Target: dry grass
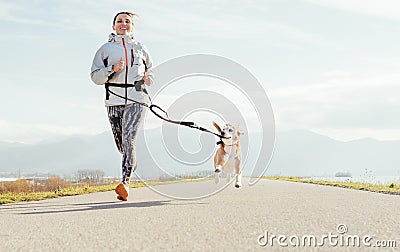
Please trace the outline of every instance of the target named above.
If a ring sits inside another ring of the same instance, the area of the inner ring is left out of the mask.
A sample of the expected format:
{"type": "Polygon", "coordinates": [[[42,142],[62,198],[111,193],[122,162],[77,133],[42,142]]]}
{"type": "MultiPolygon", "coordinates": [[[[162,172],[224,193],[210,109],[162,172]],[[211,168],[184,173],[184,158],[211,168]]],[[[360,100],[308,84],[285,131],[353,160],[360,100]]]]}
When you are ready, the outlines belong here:
{"type": "Polygon", "coordinates": [[[373,192],[391,194],[400,195],[400,185],[396,183],[390,183],[385,185],[377,184],[373,184],[354,182],[336,182],[320,180],[312,180],[304,178],[291,176],[290,177],[272,176],[265,176],[264,179],[277,180],[282,180],[286,181],[306,183],[322,185],[353,189],[368,191],[373,192]]]}
{"type": "MultiPolygon", "coordinates": [[[[34,182],[23,179],[11,182],[5,182],[0,184],[0,205],[4,204],[29,201],[35,201],[53,198],[68,196],[78,195],[97,192],[113,191],[117,185],[117,183],[110,183],[101,185],[99,184],[95,185],[85,184],[74,185],[70,182],[63,180],[57,176],[46,180],[34,182]]],[[[131,188],[135,188],[149,186],[174,183],[189,182],[200,181],[205,179],[182,179],[184,180],[166,181],[157,181],[137,182],[131,184],[131,188]]]]}

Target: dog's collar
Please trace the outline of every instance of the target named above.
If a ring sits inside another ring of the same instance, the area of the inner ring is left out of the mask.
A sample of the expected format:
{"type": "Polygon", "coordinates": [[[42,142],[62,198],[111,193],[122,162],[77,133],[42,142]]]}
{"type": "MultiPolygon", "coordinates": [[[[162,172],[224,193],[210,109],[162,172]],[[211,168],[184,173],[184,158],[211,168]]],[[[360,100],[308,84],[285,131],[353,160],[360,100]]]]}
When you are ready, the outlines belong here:
{"type": "Polygon", "coordinates": [[[228,145],[223,143],[222,139],[215,144],[220,145],[221,144],[225,147],[226,146],[230,147],[238,144],[239,141],[237,141],[233,144],[228,145]]]}
{"type": "Polygon", "coordinates": [[[226,144],[224,144],[224,147],[227,146],[229,147],[234,146],[238,144],[238,140],[236,143],[228,145],[226,144]]]}

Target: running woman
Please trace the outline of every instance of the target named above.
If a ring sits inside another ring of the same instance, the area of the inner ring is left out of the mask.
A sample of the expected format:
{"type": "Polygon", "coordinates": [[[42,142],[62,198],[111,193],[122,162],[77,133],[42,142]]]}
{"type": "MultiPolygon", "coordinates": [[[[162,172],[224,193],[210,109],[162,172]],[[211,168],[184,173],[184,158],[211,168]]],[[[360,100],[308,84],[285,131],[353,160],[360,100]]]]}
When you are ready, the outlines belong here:
{"type": "Polygon", "coordinates": [[[136,154],[136,138],[139,126],[144,118],[144,111],[142,103],[149,103],[149,98],[145,86],[151,85],[153,81],[153,76],[152,69],[153,63],[150,55],[146,47],[141,43],[135,40],[132,34],[134,25],[133,18],[135,14],[128,12],[119,12],[114,16],[112,28],[114,32],[109,35],[108,42],[104,44],[99,48],[94,57],[91,69],[91,78],[94,83],[98,85],[105,85],[106,91],[105,105],[107,110],[109,120],[117,148],[122,155],[122,182],[114,189],[117,194],[117,199],[127,201],[129,193],[129,189],[130,179],[133,172],[137,167],[136,154]]]}

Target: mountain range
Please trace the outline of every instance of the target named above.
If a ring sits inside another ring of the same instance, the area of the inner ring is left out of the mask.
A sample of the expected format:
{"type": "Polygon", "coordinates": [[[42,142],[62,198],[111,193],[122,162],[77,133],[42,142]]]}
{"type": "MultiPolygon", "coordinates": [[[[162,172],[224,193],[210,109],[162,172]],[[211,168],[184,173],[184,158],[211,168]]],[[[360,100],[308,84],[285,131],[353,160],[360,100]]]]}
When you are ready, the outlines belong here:
{"type": "MultiPolygon", "coordinates": [[[[385,176],[400,175],[400,156],[397,152],[400,148],[400,141],[380,141],[373,139],[362,139],[344,142],[335,140],[328,137],[304,130],[294,130],[277,134],[274,153],[272,159],[265,175],[300,176],[333,176],[338,172],[345,172],[357,176],[368,175],[385,176]]],[[[63,176],[70,176],[79,170],[88,169],[103,170],[107,176],[119,177],[121,159],[118,151],[115,146],[112,134],[108,131],[98,135],[75,136],[60,140],[56,140],[33,144],[10,143],[0,142],[0,176],[7,174],[51,174],[63,176]]],[[[176,143],[164,145],[168,138],[163,138],[157,129],[146,130],[146,137],[138,136],[137,153],[139,165],[136,173],[143,177],[158,177],[164,174],[178,174],[183,175],[198,172],[213,173],[212,154],[216,147],[214,138],[210,136],[204,138],[189,131],[185,131],[179,137],[179,141],[184,147],[180,146],[176,143]],[[197,159],[198,149],[208,149],[208,154],[202,154],[202,159],[197,159]],[[174,156],[174,152],[179,153],[179,158],[174,156]]],[[[245,167],[244,174],[249,176],[250,170],[245,167]]],[[[255,160],[246,160],[249,165],[255,160]]],[[[250,145],[249,151],[253,151],[250,145]]]]}

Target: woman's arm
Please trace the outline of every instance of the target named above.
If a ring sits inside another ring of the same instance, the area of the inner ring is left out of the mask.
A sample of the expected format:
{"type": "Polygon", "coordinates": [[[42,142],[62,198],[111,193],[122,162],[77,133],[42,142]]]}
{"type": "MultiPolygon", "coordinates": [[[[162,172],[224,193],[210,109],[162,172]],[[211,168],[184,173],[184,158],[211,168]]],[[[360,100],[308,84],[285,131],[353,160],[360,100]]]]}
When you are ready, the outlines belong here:
{"type": "Polygon", "coordinates": [[[94,57],[91,69],[91,78],[94,83],[98,85],[101,85],[107,82],[110,75],[114,73],[113,67],[114,66],[109,64],[107,56],[104,56],[104,51],[101,47],[96,53],[94,57]]]}
{"type": "Polygon", "coordinates": [[[154,76],[152,68],[153,68],[153,62],[148,50],[143,44],[142,47],[144,54],[146,66],[146,75],[144,78],[145,84],[147,85],[151,85],[153,82],[154,76]]]}

